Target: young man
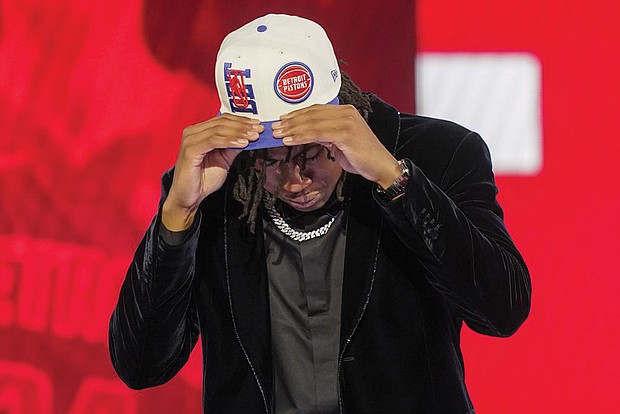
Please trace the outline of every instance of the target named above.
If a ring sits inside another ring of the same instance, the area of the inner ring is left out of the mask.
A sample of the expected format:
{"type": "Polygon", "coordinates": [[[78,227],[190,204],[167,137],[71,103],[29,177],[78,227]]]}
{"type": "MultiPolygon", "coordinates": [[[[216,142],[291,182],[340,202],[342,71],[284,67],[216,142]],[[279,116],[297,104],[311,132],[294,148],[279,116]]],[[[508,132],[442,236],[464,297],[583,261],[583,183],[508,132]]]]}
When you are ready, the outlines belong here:
{"type": "Polygon", "coordinates": [[[216,65],[216,78],[222,105],[220,115],[185,129],[175,168],[164,175],[161,207],[134,256],[110,324],[110,347],[113,363],[121,378],[133,389],[160,385],[174,376],[185,363],[200,334],[203,339],[205,413],[473,413],[473,408],[465,386],[459,336],[463,320],[478,333],[508,337],[519,327],[529,313],[530,281],[526,266],[504,227],[488,151],[480,136],[449,122],[402,114],[373,95],[362,93],[339,69],[330,42],[321,27],[308,20],[286,15],[268,15],[245,25],[223,40],[216,65]]]}

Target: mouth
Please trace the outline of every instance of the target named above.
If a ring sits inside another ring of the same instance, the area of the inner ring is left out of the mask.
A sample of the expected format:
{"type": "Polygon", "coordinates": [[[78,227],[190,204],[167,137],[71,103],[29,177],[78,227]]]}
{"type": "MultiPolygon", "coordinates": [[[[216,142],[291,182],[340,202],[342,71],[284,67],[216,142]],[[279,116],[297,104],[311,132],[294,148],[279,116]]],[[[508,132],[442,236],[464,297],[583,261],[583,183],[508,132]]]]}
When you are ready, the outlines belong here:
{"type": "Polygon", "coordinates": [[[299,210],[305,210],[310,208],[316,204],[320,199],[320,191],[311,191],[311,192],[295,196],[291,198],[283,198],[283,201],[290,205],[292,207],[299,210]]]}

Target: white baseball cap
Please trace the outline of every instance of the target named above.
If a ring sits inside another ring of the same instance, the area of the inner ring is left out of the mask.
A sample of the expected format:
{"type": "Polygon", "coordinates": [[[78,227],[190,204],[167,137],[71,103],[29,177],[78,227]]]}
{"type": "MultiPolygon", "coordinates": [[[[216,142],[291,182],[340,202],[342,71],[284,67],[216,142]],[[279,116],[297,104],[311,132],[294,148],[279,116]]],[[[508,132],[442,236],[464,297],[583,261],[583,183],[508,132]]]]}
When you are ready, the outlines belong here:
{"type": "Polygon", "coordinates": [[[341,84],[340,70],[331,43],[322,27],[313,21],[295,16],[279,14],[269,14],[255,20],[228,34],[223,41],[218,52],[215,71],[216,84],[221,103],[220,113],[231,113],[257,119],[265,126],[265,130],[256,142],[251,142],[247,149],[256,149],[282,146],[282,139],[273,139],[271,124],[279,120],[281,115],[316,104],[338,104],[338,95],[341,84]]]}

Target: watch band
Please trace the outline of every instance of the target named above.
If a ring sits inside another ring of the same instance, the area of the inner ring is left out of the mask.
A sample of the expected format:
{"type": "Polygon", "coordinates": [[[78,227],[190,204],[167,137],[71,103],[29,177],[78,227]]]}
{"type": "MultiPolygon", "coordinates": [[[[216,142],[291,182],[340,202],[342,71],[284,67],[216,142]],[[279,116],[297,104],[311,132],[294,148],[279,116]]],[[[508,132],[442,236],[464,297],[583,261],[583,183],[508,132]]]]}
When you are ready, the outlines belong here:
{"type": "Polygon", "coordinates": [[[403,195],[409,178],[409,170],[405,162],[402,158],[398,163],[401,170],[401,174],[389,187],[384,190],[380,186],[376,185],[376,192],[380,199],[384,202],[389,202],[393,201],[403,195]]]}

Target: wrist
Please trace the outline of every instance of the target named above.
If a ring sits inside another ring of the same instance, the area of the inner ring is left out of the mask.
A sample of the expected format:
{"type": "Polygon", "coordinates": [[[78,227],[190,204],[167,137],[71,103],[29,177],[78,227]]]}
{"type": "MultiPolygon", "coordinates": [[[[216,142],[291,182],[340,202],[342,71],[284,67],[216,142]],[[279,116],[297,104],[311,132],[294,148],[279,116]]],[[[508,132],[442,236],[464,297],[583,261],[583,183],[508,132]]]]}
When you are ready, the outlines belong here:
{"type": "Polygon", "coordinates": [[[402,173],[402,169],[398,161],[392,157],[390,168],[386,169],[382,176],[374,182],[382,189],[385,190],[391,186],[394,181],[398,179],[402,173]]]}
{"type": "Polygon", "coordinates": [[[192,209],[174,205],[169,199],[166,199],[162,207],[161,220],[166,229],[176,232],[186,230],[192,226],[196,213],[196,209],[192,209]]]}

